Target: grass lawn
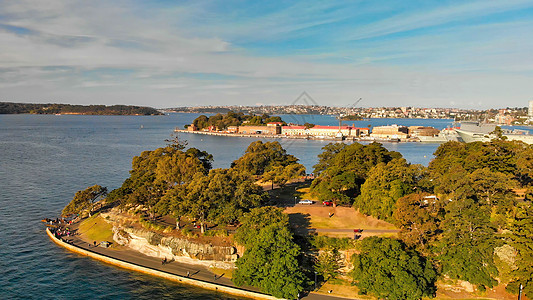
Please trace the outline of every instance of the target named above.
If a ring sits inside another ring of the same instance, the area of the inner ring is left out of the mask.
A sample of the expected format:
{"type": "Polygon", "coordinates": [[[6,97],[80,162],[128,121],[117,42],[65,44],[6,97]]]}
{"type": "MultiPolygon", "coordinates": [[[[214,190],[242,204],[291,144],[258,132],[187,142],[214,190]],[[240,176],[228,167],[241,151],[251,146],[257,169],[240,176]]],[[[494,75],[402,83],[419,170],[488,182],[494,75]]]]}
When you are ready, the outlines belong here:
{"type": "Polygon", "coordinates": [[[335,296],[345,297],[357,299],[375,299],[374,297],[362,295],[358,295],[358,288],[350,284],[347,280],[339,279],[335,279],[324,283],[319,289],[317,293],[325,294],[335,296]],[[328,292],[331,291],[331,293],[328,292]]]}
{"type": "Polygon", "coordinates": [[[312,228],[319,228],[340,229],[353,228],[376,229],[396,229],[394,225],[360,213],[353,208],[349,207],[338,207],[310,206],[299,205],[291,207],[287,207],[284,212],[288,214],[299,214],[307,216],[307,220],[310,224],[312,228]],[[332,215],[330,218],[330,212],[332,215]]]}
{"type": "Polygon", "coordinates": [[[90,240],[99,242],[104,241],[113,241],[113,237],[112,226],[99,216],[101,214],[96,214],[89,218],[88,218],[81,222],[78,228],[78,232],[85,237],[90,240]]]}

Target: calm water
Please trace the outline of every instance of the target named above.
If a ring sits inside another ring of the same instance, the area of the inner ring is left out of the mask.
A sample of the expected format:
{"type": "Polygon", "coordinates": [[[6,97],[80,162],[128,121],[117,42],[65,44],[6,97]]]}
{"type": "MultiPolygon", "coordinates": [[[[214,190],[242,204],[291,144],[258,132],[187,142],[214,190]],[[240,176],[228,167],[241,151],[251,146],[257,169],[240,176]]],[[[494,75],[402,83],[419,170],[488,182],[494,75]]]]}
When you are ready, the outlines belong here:
{"type": "MultiPolygon", "coordinates": [[[[128,175],[132,157],[145,150],[151,150],[163,146],[175,127],[183,128],[183,124],[188,124],[198,115],[194,114],[172,114],[168,116],[96,116],[0,115],[0,229],[0,299],[84,299],[88,298],[143,299],[165,298],[188,299],[233,299],[227,296],[123,270],[70,253],[52,243],[44,233],[44,227],[39,220],[45,217],[57,216],[77,191],[98,183],[111,189],[118,187],[128,175]]],[[[213,154],[215,158],[214,167],[228,167],[230,162],[242,155],[252,138],[232,138],[187,134],[182,134],[181,138],[187,140],[190,146],[199,148],[213,154]]],[[[303,140],[283,140],[279,140],[289,152],[297,156],[310,172],[317,159],[317,155],[327,142],[303,140]]],[[[388,149],[401,152],[410,162],[427,165],[438,144],[390,143],[385,145],[388,149]]],[[[357,126],[393,124],[410,125],[428,125],[443,128],[451,124],[451,120],[401,120],[376,120],[355,122],[357,126]]],[[[286,121],[303,121],[325,125],[338,123],[333,117],[323,116],[291,116],[285,116],[286,121]]]]}

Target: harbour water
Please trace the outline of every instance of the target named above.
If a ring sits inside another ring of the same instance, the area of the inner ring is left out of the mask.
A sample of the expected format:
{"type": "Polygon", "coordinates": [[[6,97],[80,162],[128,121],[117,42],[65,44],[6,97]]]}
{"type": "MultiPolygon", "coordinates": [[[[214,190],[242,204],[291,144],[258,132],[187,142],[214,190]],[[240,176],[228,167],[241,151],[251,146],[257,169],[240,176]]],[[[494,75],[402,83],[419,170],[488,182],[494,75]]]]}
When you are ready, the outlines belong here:
{"type": "MultiPolygon", "coordinates": [[[[132,157],[146,150],[151,150],[163,146],[175,127],[183,128],[184,124],[190,124],[197,114],[171,114],[164,116],[83,116],[61,115],[0,115],[0,229],[0,299],[110,299],[150,299],[165,298],[188,299],[234,299],[234,297],[181,285],[106,265],[68,252],[49,241],[40,219],[58,215],[63,207],[71,200],[75,192],[95,184],[106,186],[110,189],[117,188],[128,175],[132,157]]],[[[254,138],[219,137],[190,134],[181,134],[180,138],[188,141],[189,146],[204,150],[214,155],[214,168],[228,167],[232,161],[241,156],[254,138]]],[[[292,154],[298,157],[310,173],[326,141],[279,139],[280,143],[292,154]]],[[[385,143],[387,149],[401,152],[408,161],[427,165],[439,144],[401,143],[385,143]]],[[[452,124],[452,120],[412,120],[374,119],[370,121],[346,121],[361,127],[392,124],[433,126],[440,129],[452,124]]],[[[332,116],[282,116],[289,122],[307,122],[325,125],[334,125],[338,123],[332,116]]]]}

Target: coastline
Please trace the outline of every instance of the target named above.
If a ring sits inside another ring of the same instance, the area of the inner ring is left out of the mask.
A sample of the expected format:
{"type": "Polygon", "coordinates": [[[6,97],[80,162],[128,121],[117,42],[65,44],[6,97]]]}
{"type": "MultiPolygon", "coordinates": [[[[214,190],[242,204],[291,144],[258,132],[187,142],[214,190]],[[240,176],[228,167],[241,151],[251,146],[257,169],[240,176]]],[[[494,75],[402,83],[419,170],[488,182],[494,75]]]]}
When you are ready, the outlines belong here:
{"type": "MultiPolygon", "coordinates": [[[[190,131],[176,128],[173,132],[180,133],[185,133],[207,135],[215,136],[234,137],[261,138],[277,138],[290,139],[313,140],[340,141],[341,139],[333,137],[329,137],[301,135],[300,136],[296,135],[269,134],[252,134],[230,133],[219,132],[201,131],[190,131]]],[[[342,140],[350,141],[371,142],[396,142],[419,143],[422,142],[418,139],[387,139],[367,138],[369,139],[349,137],[342,140]]],[[[443,143],[443,141],[438,141],[437,143],[443,143]]]]}
{"type": "Polygon", "coordinates": [[[274,300],[279,298],[253,291],[246,290],[222,284],[217,284],[199,279],[195,279],[164,271],[154,269],[150,267],[137,264],[86,249],[72,243],[68,243],[61,240],[54,236],[50,230],[46,227],[46,232],[50,239],[58,245],[72,252],[85,256],[122,268],[155,276],[180,283],[199,287],[205,289],[252,299],[263,299],[274,300]]]}

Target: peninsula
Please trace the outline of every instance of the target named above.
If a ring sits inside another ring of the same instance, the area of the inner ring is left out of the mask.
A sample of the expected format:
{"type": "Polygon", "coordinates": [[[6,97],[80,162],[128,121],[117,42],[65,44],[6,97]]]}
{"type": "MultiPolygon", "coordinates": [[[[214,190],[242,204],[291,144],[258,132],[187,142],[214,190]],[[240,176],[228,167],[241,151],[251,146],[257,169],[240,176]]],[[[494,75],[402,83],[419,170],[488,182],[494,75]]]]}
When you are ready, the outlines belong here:
{"type": "Polygon", "coordinates": [[[109,106],[103,105],[82,105],[60,104],[40,104],[22,103],[0,102],[0,114],[59,114],[82,115],[162,115],[162,113],[155,109],[150,107],[146,107],[122,105],[113,105],[109,106]]]}
{"type": "MultiPolygon", "coordinates": [[[[61,213],[65,219],[47,221],[52,228],[49,233],[56,243],[73,251],[97,258],[124,261],[129,264],[120,266],[187,283],[199,276],[204,287],[221,291],[217,286],[289,299],[305,297],[316,299],[338,296],[356,298],[360,295],[392,299],[419,299],[424,298],[461,299],[479,296],[488,299],[514,299],[519,285],[530,281],[531,229],[532,216],[531,195],[533,146],[515,141],[496,140],[484,143],[465,143],[449,142],[440,146],[428,168],[410,164],[397,152],[389,151],[377,142],[368,145],[335,143],[325,145],[311,176],[278,142],[255,141],[249,145],[245,153],[226,169],[211,169],[212,156],[208,152],[186,147],[177,137],[164,147],[142,153],[133,159],[130,175],[119,188],[109,191],[98,184],[79,191],[61,213]],[[487,161],[492,162],[492,168],[487,168],[487,161]],[[495,154],[502,159],[491,160],[495,154]]],[[[524,291],[530,296],[532,286],[525,284],[524,291]]]]}

